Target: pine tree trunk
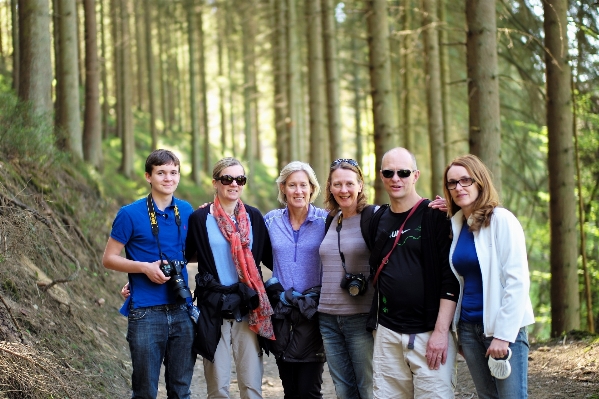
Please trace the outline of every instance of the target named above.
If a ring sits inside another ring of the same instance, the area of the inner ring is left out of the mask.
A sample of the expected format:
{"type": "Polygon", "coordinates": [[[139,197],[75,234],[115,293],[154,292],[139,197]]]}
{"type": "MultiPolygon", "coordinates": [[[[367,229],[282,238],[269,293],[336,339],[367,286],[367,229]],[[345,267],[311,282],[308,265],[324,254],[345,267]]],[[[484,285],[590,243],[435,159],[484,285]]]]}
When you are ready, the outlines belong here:
{"type": "Polygon", "coordinates": [[[449,59],[448,52],[448,30],[446,6],[447,0],[438,0],[438,16],[439,24],[438,35],[440,62],[441,78],[441,87],[442,109],[444,137],[444,150],[446,163],[458,155],[454,149],[459,138],[454,133],[451,125],[450,88],[449,84],[450,80],[449,59]]]}
{"type": "MultiPolygon", "coordinates": [[[[135,87],[137,111],[147,110],[147,100],[149,93],[146,93],[146,83],[144,69],[152,67],[144,65],[150,56],[147,53],[147,49],[151,48],[147,42],[147,25],[146,14],[151,12],[151,4],[155,1],[141,0],[134,0],[135,9],[134,18],[135,35],[136,75],[135,87]]],[[[149,75],[147,80],[150,80],[149,75]]]]}
{"type": "Polygon", "coordinates": [[[362,95],[361,92],[360,65],[357,63],[360,58],[360,51],[358,48],[356,39],[353,34],[351,37],[351,51],[353,63],[352,73],[353,105],[354,111],[355,137],[356,153],[355,158],[360,165],[363,165],[364,155],[362,131],[362,122],[361,117],[362,113],[361,106],[361,99],[362,95]]]}
{"type": "Polygon", "coordinates": [[[219,4],[217,7],[216,21],[217,25],[216,34],[216,39],[218,55],[218,76],[219,98],[220,128],[221,126],[221,156],[224,157],[227,151],[227,117],[225,105],[225,92],[224,81],[225,77],[224,66],[224,46],[223,39],[225,36],[225,30],[223,24],[227,22],[224,20],[226,11],[223,5],[219,4]]]}
{"type": "Polygon", "coordinates": [[[60,147],[71,152],[76,158],[83,159],[83,153],[80,110],[79,105],[79,73],[76,16],[76,5],[75,0],[57,0],[55,13],[57,22],[58,38],[54,43],[58,44],[56,78],[57,82],[56,91],[56,127],[61,130],[59,143],[60,147]]]}
{"type": "Polygon", "coordinates": [[[438,21],[436,16],[437,10],[436,0],[423,0],[423,32],[425,56],[426,88],[430,153],[431,163],[431,196],[442,193],[443,191],[443,175],[446,164],[445,160],[444,133],[441,91],[441,77],[438,40],[438,34],[435,28],[438,21]]]}
{"type": "Polygon", "coordinates": [[[130,5],[129,0],[121,0],[120,13],[120,22],[122,43],[120,60],[121,64],[120,70],[121,74],[121,101],[120,106],[122,110],[122,150],[121,170],[125,177],[132,177],[134,172],[134,154],[135,150],[132,107],[132,75],[130,67],[131,65],[131,40],[129,27],[130,5]]]}
{"type": "Polygon", "coordinates": [[[101,112],[99,99],[100,69],[98,57],[96,17],[95,0],[84,0],[85,24],[85,68],[86,72],[85,87],[85,105],[84,120],[83,143],[83,152],[85,161],[90,164],[98,170],[102,169],[103,165],[101,116],[101,112]]]}
{"type": "Polygon", "coordinates": [[[101,53],[101,71],[102,93],[102,114],[101,118],[102,138],[107,139],[109,135],[108,119],[109,113],[108,86],[107,61],[108,54],[106,48],[106,28],[104,16],[105,14],[105,0],[99,0],[100,8],[101,53]]]}
{"type": "Polygon", "coordinates": [[[254,163],[258,156],[258,152],[256,136],[258,131],[255,108],[256,104],[255,59],[255,23],[253,14],[255,13],[255,0],[241,0],[239,4],[241,22],[242,34],[243,70],[244,89],[243,94],[244,112],[245,154],[248,164],[249,171],[255,170],[254,163]]]}
{"type": "Polygon", "coordinates": [[[198,106],[196,94],[197,93],[196,74],[196,58],[195,53],[196,43],[196,39],[194,27],[196,26],[195,11],[195,0],[188,0],[187,5],[187,30],[189,54],[189,83],[190,105],[191,129],[191,140],[192,152],[191,156],[192,172],[192,179],[198,186],[201,182],[200,136],[199,120],[198,113],[198,106]]]}
{"type": "Polygon", "coordinates": [[[341,136],[340,97],[339,82],[339,76],[337,62],[337,50],[335,20],[334,12],[335,12],[333,0],[321,0],[322,11],[324,56],[326,79],[327,109],[329,140],[329,158],[332,160],[343,157],[343,150],[341,136]]]}
{"type": "Polygon", "coordinates": [[[204,42],[203,15],[202,5],[199,5],[197,13],[198,39],[199,59],[199,73],[201,89],[201,123],[202,121],[201,136],[203,139],[203,169],[205,173],[209,175],[212,167],[210,142],[209,125],[209,121],[207,91],[206,66],[204,42]]]}
{"type": "MultiPolygon", "coordinates": [[[[410,93],[412,82],[412,43],[413,39],[411,34],[409,34],[404,36],[403,43],[403,62],[402,99],[403,121],[403,133],[405,148],[413,151],[414,143],[412,135],[411,124],[412,119],[411,114],[411,98],[410,93]]],[[[404,0],[403,30],[407,31],[411,31],[412,19],[412,9],[411,0],[404,0]]]]}
{"type": "Polygon", "coordinates": [[[287,32],[287,56],[288,108],[289,118],[288,127],[290,142],[290,159],[301,159],[300,154],[299,134],[300,116],[299,108],[301,104],[300,69],[299,59],[297,15],[296,0],[287,0],[287,23],[288,27],[287,32]]]}
{"type": "Polygon", "coordinates": [[[238,147],[239,135],[238,135],[236,99],[237,86],[234,67],[237,59],[237,50],[234,35],[235,32],[234,13],[231,7],[231,3],[227,2],[225,6],[226,7],[225,18],[225,31],[227,55],[229,91],[229,96],[228,100],[230,112],[231,138],[231,152],[233,157],[237,156],[238,152],[238,147]]]}
{"type": "MultiPolygon", "coordinates": [[[[159,18],[157,21],[157,25],[158,57],[158,69],[160,89],[161,109],[163,126],[164,126],[162,133],[166,133],[170,128],[170,120],[168,104],[168,95],[166,86],[167,82],[165,63],[164,59],[165,53],[163,35],[163,18],[159,18]]],[[[158,15],[168,15],[165,13],[166,7],[161,0],[158,4],[158,15]]]]}
{"type": "Polygon", "coordinates": [[[43,116],[47,122],[51,122],[52,104],[51,92],[52,74],[51,57],[49,8],[47,0],[18,0],[19,28],[19,79],[18,94],[21,100],[31,102],[34,113],[43,116]]]}
{"type": "Polygon", "coordinates": [[[123,44],[121,35],[120,20],[120,1],[116,0],[110,0],[110,10],[111,32],[113,47],[113,74],[114,78],[113,83],[113,93],[115,100],[114,106],[116,118],[115,117],[116,127],[116,136],[122,139],[123,135],[122,93],[121,87],[122,71],[121,73],[122,60],[121,62],[123,44]]]}
{"type": "Polygon", "coordinates": [[[278,0],[271,0],[274,10],[274,28],[271,38],[272,46],[274,85],[274,106],[277,158],[278,171],[291,161],[290,152],[289,131],[287,127],[289,115],[288,110],[287,92],[288,88],[287,81],[287,75],[286,16],[286,2],[278,0]]]}
{"type": "Polygon", "coordinates": [[[17,4],[17,0],[11,0],[11,11],[12,33],[12,47],[13,51],[12,58],[13,65],[12,78],[12,87],[16,93],[19,93],[20,69],[20,53],[19,48],[20,44],[19,36],[18,15],[17,4]]]}
{"type": "Polygon", "coordinates": [[[320,0],[306,0],[305,5],[307,27],[308,61],[308,78],[309,100],[310,122],[310,150],[309,163],[313,168],[319,181],[326,182],[327,171],[325,165],[325,158],[328,154],[326,150],[327,139],[325,135],[325,119],[324,110],[325,102],[323,90],[324,86],[324,71],[322,37],[322,26],[320,0]]]}
{"type": "MultiPolygon", "coordinates": [[[[152,4],[155,3],[151,0],[146,0],[144,7],[145,37],[145,49],[147,72],[148,79],[147,82],[147,87],[150,121],[151,146],[152,150],[158,149],[158,130],[156,126],[157,111],[156,108],[156,101],[155,80],[156,78],[154,56],[153,51],[152,28],[152,4]]],[[[140,68],[144,64],[140,64],[140,68]]],[[[143,92],[139,92],[143,95],[143,92]]]]}
{"type": "MultiPolygon", "coordinates": [[[[367,0],[366,5],[369,52],[370,78],[372,94],[374,130],[375,164],[378,168],[396,130],[395,121],[393,114],[393,98],[391,86],[390,56],[387,11],[387,5],[385,0],[367,0]]],[[[377,178],[375,182],[375,194],[374,203],[384,203],[384,189],[381,179],[377,178]]]]}
{"type": "Polygon", "coordinates": [[[466,17],[468,29],[467,36],[467,54],[469,113],[469,134],[470,152],[478,156],[492,172],[494,184],[497,190],[501,195],[501,136],[499,91],[496,36],[497,32],[496,21],[495,0],[466,0],[466,17]]]}
{"type": "Polygon", "coordinates": [[[547,0],[543,2],[544,14],[546,76],[547,92],[548,163],[550,200],[551,266],[551,313],[552,319],[551,334],[554,338],[571,330],[580,328],[580,312],[577,255],[575,173],[572,118],[571,71],[568,61],[568,48],[567,16],[568,4],[567,0],[547,0]]]}

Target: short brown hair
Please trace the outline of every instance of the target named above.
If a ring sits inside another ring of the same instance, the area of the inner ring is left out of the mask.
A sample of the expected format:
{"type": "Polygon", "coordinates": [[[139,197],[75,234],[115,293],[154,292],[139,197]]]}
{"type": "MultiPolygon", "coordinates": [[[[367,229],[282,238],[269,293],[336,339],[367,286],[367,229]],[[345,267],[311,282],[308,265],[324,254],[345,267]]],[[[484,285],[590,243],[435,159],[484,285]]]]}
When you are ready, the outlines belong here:
{"type": "Polygon", "coordinates": [[[454,159],[445,169],[444,176],[444,194],[447,204],[449,218],[461,209],[453,200],[451,195],[446,186],[448,170],[453,166],[461,166],[465,168],[479,189],[479,194],[473,205],[473,211],[471,216],[473,220],[470,226],[470,231],[477,231],[482,227],[489,227],[491,215],[495,207],[500,205],[499,197],[492,180],[492,174],[480,159],[476,155],[468,154],[454,159]]]}
{"type": "Polygon", "coordinates": [[[154,166],[159,166],[163,165],[172,164],[180,168],[180,162],[177,156],[172,152],[168,150],[162,149],[158,149],[150,153],[146,160],[145,165],[145,172],[151,175],[153,170],[154,166]]]}

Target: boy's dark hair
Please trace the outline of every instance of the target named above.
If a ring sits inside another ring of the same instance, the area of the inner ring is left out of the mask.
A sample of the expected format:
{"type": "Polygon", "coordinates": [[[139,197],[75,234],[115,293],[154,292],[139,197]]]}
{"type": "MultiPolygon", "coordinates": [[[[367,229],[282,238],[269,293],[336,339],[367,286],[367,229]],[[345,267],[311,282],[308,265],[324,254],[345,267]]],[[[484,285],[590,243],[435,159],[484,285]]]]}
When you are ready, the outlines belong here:
{"type": "Polygon", "coordinates": [[[145,172],[151,175],[153,170],[153,167],[162,165],[171,164],[171,163],[180,168],[180,162],[177,156],[172,152],[168,150],[162,149],[155,150],[147,157],[145,165],[145,172]]]}

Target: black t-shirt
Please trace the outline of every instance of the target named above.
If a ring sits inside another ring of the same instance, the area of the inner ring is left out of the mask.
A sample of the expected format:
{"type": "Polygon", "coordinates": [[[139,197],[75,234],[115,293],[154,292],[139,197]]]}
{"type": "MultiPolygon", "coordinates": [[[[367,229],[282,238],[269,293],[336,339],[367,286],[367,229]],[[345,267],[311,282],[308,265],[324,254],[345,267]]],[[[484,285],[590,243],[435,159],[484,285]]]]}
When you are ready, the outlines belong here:
{"type": "MultiPolygon", "coordinates": [[[[378,279],[379,295],[379,323],[395,332],[409,334],[428,331],[425,320],[424,279],[421,263],[422,259],[422,220],[426,204],[421,204],[408,220],[404,227],[397,245],[390,256],[388,264],[383,267],[378,279]]],[[[410,212],[393,213],[389,207],[381,217],[378,228],[377,234],[383,232],[391,232],[382,253],[384,257],[391,250],[399,228],[410,212]]]]}

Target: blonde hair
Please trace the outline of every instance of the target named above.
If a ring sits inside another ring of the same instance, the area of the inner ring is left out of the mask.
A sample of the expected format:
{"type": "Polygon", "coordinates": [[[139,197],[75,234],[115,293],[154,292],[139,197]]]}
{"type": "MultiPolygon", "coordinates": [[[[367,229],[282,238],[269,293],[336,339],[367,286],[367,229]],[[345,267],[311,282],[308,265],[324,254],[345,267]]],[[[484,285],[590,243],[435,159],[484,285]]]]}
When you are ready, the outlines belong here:
{"type": "Polygon", "coordinates": [[[311,204],[318,195],[320,191],[320,187],[314,171],[309,164],[298,161],[292,161],[284,167],[280,172],[280,174],[276,180],[278,191],[278,200],[282,205],[287,205],[287,199],[281,188],[281,185],[285,184],[289,176],[293,173],[300,171],[306,172],[312,191],[309,201],[311,204]]]}
{"type": "Polygon", "coordinates": [[[224,169],[228,167],[237,165],[241,166],[243,170],[245,176],[245,169],[241,163],[240,161],[235,158],[230,157],[226,157],[216,162],[216,163],[213,168],[212,176],[214,180],[218,179],[219,178],[221,173],[224,169]]]}
{"type": "Polygon", "coordinates": [[[479,194],[473,205],[473,211],[471,215],[472,221],[469,231],[477,231],[484,227],[488,227],[490,223],[490,219],[494,208],[500,205],[499,196],[493,184],[491,173],[481,160],[476,155],[468,154],[454,159],[445,169],[444,176],[444,186],[443,190],[448,210],[447,212],[450,218],[461,209],[453,200],[449,190],[446,188],[447,178],[447,173],[452,166],[460,166],[464,167],[479,189],[479,194]]]}

